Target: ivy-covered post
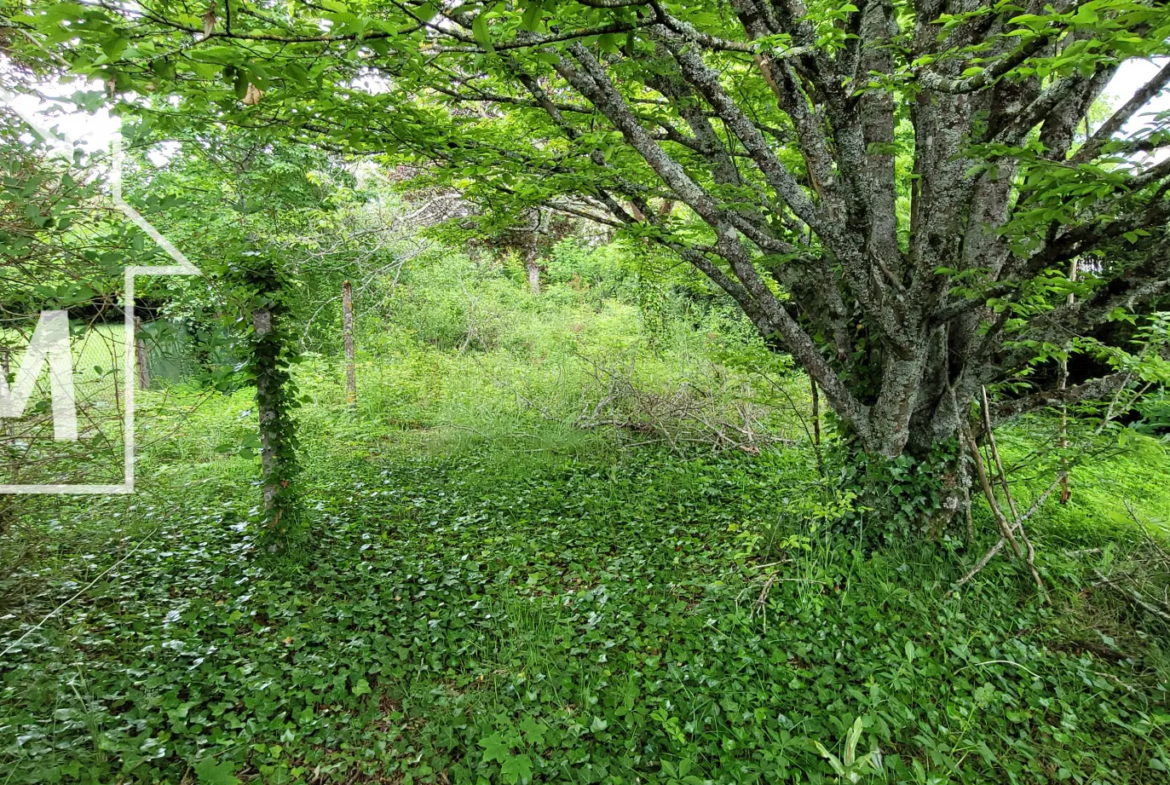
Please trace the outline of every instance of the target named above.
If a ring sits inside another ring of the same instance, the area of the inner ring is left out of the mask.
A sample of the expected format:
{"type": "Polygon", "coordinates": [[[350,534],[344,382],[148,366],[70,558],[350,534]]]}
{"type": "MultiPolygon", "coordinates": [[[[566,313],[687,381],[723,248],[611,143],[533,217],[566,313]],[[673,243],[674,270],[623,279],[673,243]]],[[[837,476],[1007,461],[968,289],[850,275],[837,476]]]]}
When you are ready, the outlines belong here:
{"type": "Polygon", "coordinates": [[[263,498],[267,526],[271,534],[288,530],[285,519],[292,506],[292,497],[288,488],[297,468],[296,453],[297,441],[292,413],[299,399],[289,369],[294,359],[294,344],[284,323],[284,303],[281,279],[272,262],[256,257],[243,271],[244,282],[249,290],[253,339],[251,343],[250,371],[255,381],[261,455],[263,498]]]}
{"type": "MultiPolygon", "coordinates": [[[[20,466],[19,460],[13,444],[16,434],[15,420],[11,419],[4,419],[1,433],[4,437],[4,449],[9,452],[8,469],[9,482],[15,482],[20,466]]],[[[11,390],[14,379],[12,379],[11,362],[12,347],[5,343],[5,339],[0,336],[0,371],[5,381],[5,389],[11,390]]],[[[10,506],[0,509],[0,534],[6,529],[6,511],[10,506]]]]}
{"type": "MultiPolygon", "coordinates": [[[[0,371],[3,375],[5,382],[5,389],[10,389],[11,380],[10,375],[10,347],[3,342],[4,338],[0,336],[0,371]]],[[[16,497],[2,496],[0,500],[0,535],[7,530],[10,521],[12,504],[10,500],[16,497]]],[[[12,419],[4,419],[2,433],[5,438],[2,446],[5,451],[11,448],[11,442],[15,433],[12,419]]],[[[10,455],[8,463],[8,481],[14,482],[19,467],[14,455],[10,455]]]]}
{"type": "Polygon", "coordinates": [[[343,284],[342,293],[343,327],[344,347],[346,362],[347,406],[352,409],[356,406],[356,378],[354,344],[353,332],[354,328],[354,321],[352,301],[352,283],[347,280],[343,284]]]}
{"type": "MultiPolygon", "coordinates": [[[[279,461],[277,450],[280,435],[276,426],[279,416],[273,403],[275,396],[274,376],[272,372],[275,368],[272,364],[259,362],[264,355],[259,350],[254,358],[258,361],[254,367],[256,375],[258,412],[263,480],[263,496],[265,509],[271,513],[275,506],[278,491],[279,461]]],[[[253,321],[257,348],[267,342],[272,332],[272,311],[266,308],[255,310],[253,321]]]]}

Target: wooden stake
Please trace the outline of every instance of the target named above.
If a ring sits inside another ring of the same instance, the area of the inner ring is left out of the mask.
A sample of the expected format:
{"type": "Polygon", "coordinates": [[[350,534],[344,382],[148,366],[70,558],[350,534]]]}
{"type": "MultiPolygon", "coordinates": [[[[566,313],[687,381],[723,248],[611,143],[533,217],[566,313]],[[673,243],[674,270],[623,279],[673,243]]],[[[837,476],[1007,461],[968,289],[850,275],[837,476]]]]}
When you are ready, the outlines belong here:
{"type": "Polygon", "coordinates": [[[962,578],[951,591],[965,583],[985,566],[1003,547],[1005,542],[1011,546],[1012,551],[1017,558],[1023,557],[1045,603],[1051,605],[1051,599],[1034,562],[1035,550],[1027,536],[1024,524],[1027,519],[1047,497],[1047,491],[1025,515],[1021,516],[1008,486],[1003,466],[995,443],[986,388],[982,388],[983,423],[988,437],[991,454],[999,473],[999,479],[1009,505],[1013,520],[1009,522],[998,502],[992,484],[994,478],[989,478],[976,442],[968,428],[962,427],[962,435],[974,461],[977,475],[994,517],[1001,531],[1001,538],[993,548],[979,560],[975,567],[962,578]],[[1018,532],[1027,552],[1021,548],[1013,532],[1018,532]]]}
{"type": "Polygon", "coordinates": [[[344,346],[346,362],[347,404],[351,409],[356,406],[356,375],[354,350],[353,327],[352,285],[347,279],[343,284],[342,291],[343,324],[344,346]]]}
{"type": "Polygon", "coordinates": [[[149,363],[149,352],[147,344],[142,335],[142,323],[140,318],[135,317],[135,339],[136,363],[138,386],[140,390],[149,390],[150,386],[149,363]]]}
{"type": "MultiPolygon", "coordinates": [[[[6,345],[0,347],[0,373],[3,373],[6,390],[8,387],[9,377],[11,373],[10,362],[11,349],[6,345]]],[[[7,437],[12,437],[14,434],[14,426],[12,420],[6,419],[4,423],[4,432],[7,437]]]]}
{"type": "Polygon", "coordinates": [[[819,396],[818,388],[815,380],[810,376],[812,411],[813,435],[813,444],[818,470],[824,476],[825,473],[823,458],[821,448],[821,430],[819,396]]]}
{"type": "MultiPolygon", "coordinates": [[[[1026,548],[1026,561],[1038,588],[1047,604],[1051,604],[1051,599],[1034,563],[1035,559],[1035,549],[1027,535],[1024,525],[1025,519],[1019,512],[1007,481],[1006,472],[999,455],[991,422],[989,405],[986,387],[982,387],[982,408],[990,449],[997,468],[1001,486],[1008,501],[1014,521],[1014,526],[1026,548]]],[[[1067,473],[1062,473],[1060,479],[1067,482],[1067,473]]]]}
{"type": "Polygon", "coordinates": [[[974,460],[977,475],[994,517],[1003,537],[1011,546],[1014,554],[1018,557],[1022,556],[1022,551],[999,505],[984,467],[981,454],[975,441],[969,432],[965,430],[964,435],[969,450],[974,460]]]}
{"type": "Polygon", "coordinates": [[[821,443],[821,434],[819,410],[819,391],[815,379],[810,377],[812,408],[813,432],[815,448],[819,451],[821,443]]]}
{"type": "Polygon", "coordinates": [[[536,231],[534,230],[525,253],[525,263],[530,291],[534,295],[539,295],[541,291],[540,266],[538,259],[538,239],[536,231]]]}
{"type": "MultiPolygon", "coordinates": [[[[1062,455],[1061,459],[1063,471],[1063,475],[1059,500],[1061,504],[1067,504],[1071,496],[1069,481],[1069,469],[1067,455],[1062,455]]],[[[1067,451],[1068,446],[1067,429],[1067,405],[1062,403],[1060,421],[1060,444],[1062,451],[1067,451]]],[[[1058,375],[1058,389],[1062,390],[1066,389],[1068,378],[1068,367],[1067,358],[1060,360],[1058,375]]],[[[1069,277],[1070,283],[1077,281],[1078,267],[1078,261],[1075,257],[1071,262],[1069,277]]],[[[1075,295],[1070,292],[1067,297],[1067,304],[1072,305],[1075,300],[1075,295]]]]}

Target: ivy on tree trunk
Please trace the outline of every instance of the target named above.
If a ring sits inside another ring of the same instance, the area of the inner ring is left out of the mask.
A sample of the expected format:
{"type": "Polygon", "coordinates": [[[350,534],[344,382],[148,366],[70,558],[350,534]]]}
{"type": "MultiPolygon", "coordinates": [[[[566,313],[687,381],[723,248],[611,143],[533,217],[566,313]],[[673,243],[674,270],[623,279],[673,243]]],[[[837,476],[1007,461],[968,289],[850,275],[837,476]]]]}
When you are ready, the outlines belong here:
{"type": "Polygon", "coordinates": [[[295,342],[285,325],[286,313],[283,300],[283,282],[273,263],[259,255],[247,260],[240,270],[242,283],[247,293],[246,307],[250,312],[251,335],[248,369],[255,383],[262,471],[262,493],[267,528],[270,533],[285,533],[288,529],[288,516],[293,507],[294,496],[289,489],[297,470],[296,448],[298,444],[293,409],[299,404],[297,388],[290,374],[290,365],[296,359],[295,342]]]}

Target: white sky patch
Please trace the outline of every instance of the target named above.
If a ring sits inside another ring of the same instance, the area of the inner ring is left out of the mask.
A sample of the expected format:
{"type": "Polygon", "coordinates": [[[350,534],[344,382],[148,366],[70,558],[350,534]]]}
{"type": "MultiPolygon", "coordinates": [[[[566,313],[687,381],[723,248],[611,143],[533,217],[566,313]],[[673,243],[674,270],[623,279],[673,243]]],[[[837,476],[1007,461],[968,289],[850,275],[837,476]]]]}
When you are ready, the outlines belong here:
{"type": "MultiPolygon", "coordinates": [[[[96,81],[73,80],[68,82],[54,81],[40,83],[37,88],[38,95],[26,94],[14,95],[9,103],[23,114],[30,114],[40,119],[43,125],[51,129],[55,128],[65,138],[88,152],[107,151],[120,126],[118,118],[112,117],[107,109],[103,107],[94,113],[87,113],[76,108],[69,99],[77,91],[104,91],[104,86],[96,81]]],[[[6,58],[0,64],[0,68],[7,68],[6,58]]]]}
{"type": "Polygon", "coordinates": [[[178,154],[181,149],[181,143],[174,141],[163,141],[152,146],[146,153],[146,158],[156,167],[163,167],[167,164],[178,154]]]}
{"type": "MultiPolygon", "coordinates": [[[[1124,62],[1106,89],[1106,97],[1113,108],[1120,107],[1153,78],[1166,65],[1170,58],[1163,57],[1150,59],[1131,59],[1124,62]]],[[[1170,109],[1170,90],[1162,90],[1157,94],[1123,126],[1120,137],[1125,138],[1147,135],[1159,127],[1165,128],[1167,121],[1158,122],[1155,116],[1170,109]]],[[[1143,168],[1161,162],[1170,156],[1170,147],[1135,155],[1132,160],[1143,168]]]]}
{"type": "MultiPolygon", "coordinates": [[[[1157,74],[1170,58],[1156,58],[1152,60],[1140,59],[1131,59],[1124,62],[1105,90],[1112,106],[1118,107],[1128,100],[1157,74]]],[[[1170,92],[1162,91],[1153,98],[1123,129],[1126,136],[1154,125],[1151,115],[1170,109],[1170,92]]]]}
{"type": "Polygon", "coordinates": [[[363,92],[370,95],[378,95],[387,93],[391,91],[393,86],[389,80],[384,76],[380,74],[372,72],[367,72],[353,80],[349,85],[353,90],[363,92]]]}

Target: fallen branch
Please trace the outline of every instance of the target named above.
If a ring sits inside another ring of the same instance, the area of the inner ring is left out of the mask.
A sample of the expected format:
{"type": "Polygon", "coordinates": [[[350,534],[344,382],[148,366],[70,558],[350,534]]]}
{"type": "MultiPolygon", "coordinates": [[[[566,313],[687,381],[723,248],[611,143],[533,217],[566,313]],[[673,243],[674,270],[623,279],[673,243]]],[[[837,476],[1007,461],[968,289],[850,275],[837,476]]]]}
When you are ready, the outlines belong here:
{"type": "Polygon", "coordinates": [[[1125,587],[1104,575],[1100,570],[1094,568],[1094,573],[1098,579],[1097,586],[1106,586],[1113,589],[1127,599],[1153,615],[1170,624],[1170,610],[1165,610],[1156,606],[1142,597],[1140,593],[1133,589],[1125,587]]]}

